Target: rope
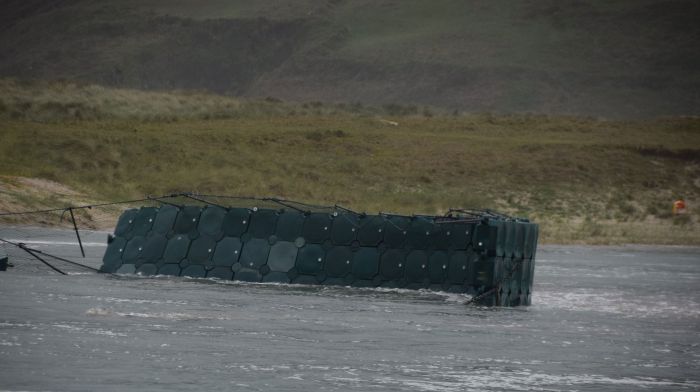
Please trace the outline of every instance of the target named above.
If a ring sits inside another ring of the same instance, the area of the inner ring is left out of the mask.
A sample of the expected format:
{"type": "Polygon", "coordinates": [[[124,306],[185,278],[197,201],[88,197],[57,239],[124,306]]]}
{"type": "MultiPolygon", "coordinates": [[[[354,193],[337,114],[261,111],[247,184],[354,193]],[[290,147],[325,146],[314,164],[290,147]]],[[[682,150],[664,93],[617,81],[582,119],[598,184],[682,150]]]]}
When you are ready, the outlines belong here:
{"type": "Polygon", "coordinates": [[[225,207],[215,203],[210,202],[201,198],[196,197],[190,194],[183,194],[183,196],[194,200],[199,201],[206,204],[222,208],[226,209],[225,208],[225,207]]]}
{"type": "MultiPolygon", "coordinates": [[[[303,212],[309,212],[293,206],[292,203],[310,209],[340,211],[360,217],[366,215],[339,205],[327,206],[307,203],[279,198],[243,196],[200,194],[192,192],[180,192],[155,197],[149,196],[139,199],[72,206],[40,210],[35,210],[16,212],[0,212],[0,216],[12,216],[43,213],[62,212],[62,216],[66,213],[74,210],[108,206],[152,201],[181,208],[182,206],[162,200],[183,197],[223,208],[221,205],[205,200],[205,198],[216,198],[238,200],[245,200],[265,202],[271,202],[303,212]]],[[[423,218],[434,219],[435,223],[474,223],[485,217],[493,217],[510,220],[519,220],[507,215],[490,210],[479,210],[450,208],[440,221],[433,216],[415,215],[411,216],[395,214],[379,213],[385,220],[393,224],[388,218],[392,216],[405,217],[410,219],[423,218]],[[452,217],[454,212],[470,217],[452,217]]],[[[401,228],[394,224],[397,229],[401,228]]]]}
{"type": "Polygon", "coordinates": [[[121,201],[102,203],[68,207],[48,209],[44,210],[37,210],[17,212],[4,212],[0,213],[0,216],[8,216],[21,215],[42,213],[59,212],[66,212],[70,209],[90,209],[96,207],[101,207],[115,205],[125,204],[129,204],[147,201],[151,201],[166,198],[171,198],[183,196],[179,194],[172,194],[161,196],[156,198],[150,197],[139,199],[121,201]]]}

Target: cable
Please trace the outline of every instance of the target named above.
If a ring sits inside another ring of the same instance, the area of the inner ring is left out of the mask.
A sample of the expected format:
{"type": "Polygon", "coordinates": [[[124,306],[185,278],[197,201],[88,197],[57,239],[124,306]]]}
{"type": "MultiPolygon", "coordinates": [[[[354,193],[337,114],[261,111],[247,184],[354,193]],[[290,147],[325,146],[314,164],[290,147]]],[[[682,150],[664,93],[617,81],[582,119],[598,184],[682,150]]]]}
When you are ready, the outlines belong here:
{"type": "Polygon", "coordinates": [[[52,269],[62,275],[67,275],[66,273],[49,263],[34,253],[28,248],[25,247],[24,244],[17,244],[18,247],[31,255],[52,269]]]}
{"type": "Polygon", "coordinates": [[[62,212],[66,211],[70,209],[90,209],[94,207],[99,207],[123,204],[128,204],[147,201],[152,201],[154,200],[159,201],[159,199],[172,198],[183,196],[183,194],[173,194],[157,197],[150,197],[139,199],[111,202],[68,207],[49,209],[43,210],[39,210],[16,212],[4,212],[0,213],[0,216],[8,216],[21,215],[43,213],[58,212],[62,212]]]}
{"type": "Polygon", "coordinates": [[[93,267],[76,262],[57,256],[44,252],[40,250],[27,248],[25,244],[21,243],[17,243],[0,238],[0,241],[17,247],[24,250],[40,260],[53,268],[55,268],[47,263],[36,255],[35,253],[43,255],[61,261],[77,266],[91,270],[95,272],[99,272],[101,271],[93,267]]]}

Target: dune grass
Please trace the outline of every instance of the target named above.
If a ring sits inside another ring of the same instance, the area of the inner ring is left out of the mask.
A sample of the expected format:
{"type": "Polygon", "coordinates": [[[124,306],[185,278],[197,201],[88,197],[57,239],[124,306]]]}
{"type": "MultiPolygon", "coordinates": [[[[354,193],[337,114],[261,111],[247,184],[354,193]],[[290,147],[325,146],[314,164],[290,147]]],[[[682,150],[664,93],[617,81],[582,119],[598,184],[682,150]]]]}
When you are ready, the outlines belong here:
{"type": "Polygon", "coordinates": [[[28,83],[4,80],[0,85],[0,175],[51,180],[103,201],[180,191],[237,195],[275,196],[325,204],[339,203],[357,210],[378,211],[440,213],[451,207],[491,208],[530,218],[542,225],[543,242],[574,243],[631,243],[700,244],[700,227],[693,209],[700,201],[700,118],[678,118],[639,122],[606,121],[571,117],[468,115],[456,115],[403,108],[368,108],[355,105],[293,104],[271,100],[248,101],[202,93],[149,93],[61,83],[28,83]],[[680,217],[670,215],[672,200],[683,195],[690,207],[690,214],[680,217]],[[87,116],[70,110],[86,110],[87,116]]]}

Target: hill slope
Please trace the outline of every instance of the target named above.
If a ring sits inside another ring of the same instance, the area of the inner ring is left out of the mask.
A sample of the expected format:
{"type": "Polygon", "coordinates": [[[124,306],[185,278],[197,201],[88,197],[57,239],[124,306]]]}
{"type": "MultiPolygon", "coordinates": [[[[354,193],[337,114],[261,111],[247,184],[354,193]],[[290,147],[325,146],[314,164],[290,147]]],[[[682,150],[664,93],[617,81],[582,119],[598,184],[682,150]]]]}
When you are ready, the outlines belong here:
{"type": "Polygon", "coordinates": [[[130,199],[184,190],[213,194],[274,196],[321,204],[340,204],[364,212],[443,213],[450,207],[490,208],[531,218],[542,225],[542,239],[548,242],[620,243],[624,242],[700,244],[700,224],[697,213],[700,202],[700,119],[659,119],[651,121],[605,121],[570,117],[418,114],[395,116],[377,109],[318,104],[297,105],[266,101],[248,101],[206,94],[169,94],[55,83],[20,84],[0,79],[0,208],[19,210],[61,206],[67,198],[54,191],[46,201],[36,189],[49,180],[72,188],[74,205],[88,195],[91,199],[108,200],[130,199]],[[688,215],[671,216],[671,202],[682,195],[690,206],[688,215]]]}
{"type": "Polygon", "coordinates": [[[293,101],[338,101],[377,104],[412,103],[470,112],[528,112],[616,117],[641,117],[700,114],[700,56],[696,46],[700,39],[700,3],[691,0],[663,1],[659,0],[564,2],[558,0],[467,2],[459,0],[422,1],[418,0],[353,0],[248,2],[242,0],[198,2],[154,0],[146,2],[133,0],[109,2],[82,0],[55,2],[10,0],[0,4],[0,76],[51,79],[74,79],[121,87],[145,89],[204,89],[227,94],[257,97],[272,96],[293,101]]]}

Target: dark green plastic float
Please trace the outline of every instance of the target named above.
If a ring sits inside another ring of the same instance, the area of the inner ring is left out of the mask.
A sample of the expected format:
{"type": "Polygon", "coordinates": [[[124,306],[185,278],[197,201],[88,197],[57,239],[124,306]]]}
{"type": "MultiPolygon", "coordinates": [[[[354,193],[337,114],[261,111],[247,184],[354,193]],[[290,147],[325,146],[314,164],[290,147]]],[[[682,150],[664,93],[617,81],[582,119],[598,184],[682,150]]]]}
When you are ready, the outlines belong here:
{"type": "Polygon", "coordinates": [[[516,306],[530,304],[539,226],[528,221],[488,211],[452,210],[445,216],[405,216],[390,214],[366,215],[335,207],[323,212],[309,212],[292,208],[225,208],[217,206],[165,206],[126,210],[121,216],[103,259],[102,272],[183,276],[241,281],[422,289],[471,294],[483,305],[516,306]]]}

